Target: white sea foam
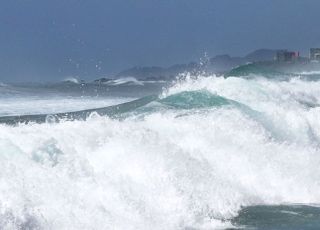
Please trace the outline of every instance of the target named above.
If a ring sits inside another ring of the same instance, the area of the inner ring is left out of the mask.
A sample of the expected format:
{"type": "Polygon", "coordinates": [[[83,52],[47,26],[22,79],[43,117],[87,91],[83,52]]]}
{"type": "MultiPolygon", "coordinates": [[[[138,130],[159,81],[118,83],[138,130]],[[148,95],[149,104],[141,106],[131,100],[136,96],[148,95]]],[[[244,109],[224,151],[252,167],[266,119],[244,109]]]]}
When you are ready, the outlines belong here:
{"type": "Polygon", "coordinates": [[[73,77],[68,77],[64,79],[63,82],[68,82],[76,84],[79,84],[80,82],[81,81],[77,78],[73,77]]]}
{"type": "Polygon", "coordinates": [[[46,229],[181,229],[189,227],[208,229],[222,228],[230,226],[228,219],[236,216],[241,207],[258,204],[307,203],[320,204],[320,152],[319,148],[320,128],[320,108],[307,106],[299,99],[308,100],[318,104],[320,99],[319,82],[305,82],[295,78],[287,83],[262,79],[221,78],[211,77],[193,80],[191,78],[175,84],[164,93],[163,97],[185,91],[191,91],[203,89],[246,105],[261,115],[259,119],[235,107],[209,108],[205,111],[186,114],[183,110],[162,110],[138,118],[133,116],[121,121],[95,116],[86,121],[63,122],[58,124],[33,124],[14,127],[0,125],[0,228],[13,228],[35,226],[46,229]]]}
{"type": "Polygon", "coordinates": [[[116,86],[117,85],[143,85],[143,82],[136,79],[137,78],[131,77],[122,77],[124,78],[120,78],[109,81],[104,84],[116,86]]]}
{"type": "Polygon", "coordinates": [[[67,98],[63,97],[54,97],[46,98],[44,97],[40,98],[39,96],[35,97],[29,97],[11,97],[0,98],[0,116],[16,115],[35,114],[49,114],[63,112],[68,112],[94,108],[105,107],[122,103],[127,102],[135,98],[108,98],[80,97],[71,97],[67,98]]]}
{"type": "Polygon", "coordinates": [[[301,72],[300,74],[305,75],[320,75],[320,71],[303,71],[305,72],[301,72]]]}

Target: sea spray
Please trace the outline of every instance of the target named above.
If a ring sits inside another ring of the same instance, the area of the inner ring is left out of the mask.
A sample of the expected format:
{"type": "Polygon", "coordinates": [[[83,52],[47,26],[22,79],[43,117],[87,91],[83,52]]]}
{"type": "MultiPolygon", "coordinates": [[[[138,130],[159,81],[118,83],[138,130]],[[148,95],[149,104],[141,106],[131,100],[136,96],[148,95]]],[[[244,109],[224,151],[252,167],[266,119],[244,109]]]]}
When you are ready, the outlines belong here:
{"type": "Polygon", "coordinates": [[[85,121],[63,121],[59,123],[23,124],[16,126],[0,125],[0,202],[1,228],[84,229],[100,228],[113,229],[174,229],[197,228],[225,228],[230,226],[243,207],[303,203],[320,203],[320,152],[319,148],[320,126],[320,111],[316,104],[320,101],[319,83],[297,79],[286,81],[269,80],[262,78],[250,79],[213,77],[186,78],[165,90],[161,96],[143,108],[138,108],[119,119],[95,114],[85,121]],[[301,101],[311,102],[316,106],[309,106],[301,101]],[[195,103],[203,98],[207,101],[195,103]]]}

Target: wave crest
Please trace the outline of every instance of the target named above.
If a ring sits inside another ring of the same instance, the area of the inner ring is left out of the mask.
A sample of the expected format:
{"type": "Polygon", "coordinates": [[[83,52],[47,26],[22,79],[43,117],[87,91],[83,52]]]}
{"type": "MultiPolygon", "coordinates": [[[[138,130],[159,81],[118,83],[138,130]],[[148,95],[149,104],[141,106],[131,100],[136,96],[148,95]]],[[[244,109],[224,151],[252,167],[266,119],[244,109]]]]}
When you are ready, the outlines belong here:
{"type": "MultiPolygon", "coordinates": [[[[233,220],[243,207],[258,205],[273,205],[303,203],[320,203],[320,184],[314,182],[320,180],[319,166],[320,162],[320,141],[319,107],[301,103],[301,99],[318,103],[320,99],[320,82],[310,82],[295,78],[285,82],[258,78],[253,79],[208,77],[190,77],[169,87],[160,98],[153,97],[143,102],[142,107],[129,107],[128,112],[136,111],[130,115],[116,119],[94,115],[85,121],[68,121],[60,123],[24,124],[14,127],[0,124],[0,174],[1,178],[0,203],[1,213],[14,213],[20,224],[27,213],[38,226],[49,226],[55,229],[66,229],[89,228],[93,226],[122,229],[163,229],[232,227],[233,220]],[[191,113],[186,116],[180,116],[185,110],[204,109],[211,106],[218,109],[209,109],[203,113],[191,113]],[[253,117],[235,103],[248,106],[258,113],[253,117]],[[160,108],[140,116],[148,107],[157,108],[160,104],[160,108]],[[174,109],[167,109],[163,104],[174,109]]],[[[5,217],[15,227],[11,217],[5,217]]]]}
{"type": "Polygon", "coordinates": [[[120,85],[144,85],[143,82],[140,81],[133,77],[123,77],[125,78],[120,78],[112,80],[109,81],[104,84],[115,86],[120,85]]]}

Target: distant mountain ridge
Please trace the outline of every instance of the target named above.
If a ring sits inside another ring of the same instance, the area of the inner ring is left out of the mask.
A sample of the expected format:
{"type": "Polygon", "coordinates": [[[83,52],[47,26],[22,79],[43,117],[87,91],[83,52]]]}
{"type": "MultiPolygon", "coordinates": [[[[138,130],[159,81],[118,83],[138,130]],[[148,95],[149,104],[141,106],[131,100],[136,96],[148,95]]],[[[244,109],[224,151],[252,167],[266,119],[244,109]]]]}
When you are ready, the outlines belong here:
{"type": "MultiPolygon", "coordinates": [[[[170,79],[176,77],[179,73],[188,72],[194,72],[205,71],[208,73],[223,73],[229,71],[234,68],[238,66],[246,64],[252,62],[269,61],[273,60],[276,54],[277,50],[267,49],[259,49],[250,53],[243,57],[233,57],[227,54],[223,55],[218,55],[214,57],[208,59],[206,63],[202,64],[194,62],[191,62],[187,64],[176,64],[171,66],[167,68],[156,66],[137,66],[121,71],[113,77],[115,78],[133,77],[140,80],[165,80],[170,79]]],[[[95,81],[98,82],[104,83],[110,80],[106,78],[102,78],[95,81]]]]}
{"type": "Polygon", "coordinates": [[[196,62],[192,62],[188,64],[177,64],[166,68],[154,66],[150,67],[135,67],[122,71],[115,76],[115,77],[119,78],[120,77],[134,77],[138,79],[151,80],[160,79],[166,79],[174,77],[178,74],[182,72],[186,72],[186,71],[190,72],[194,70],[199,68],[199,64],[195,63],[196,62]]]}
{"type": "Polygon", "coordinates": [[[258,49],[260,50],[256,50],[250,53],[245,56],[246,59],[252,62],[269,61],[274,59],[278,50],[264,49],[258,49]]]}
{"type": "Polygon", "coordinates": [[[232,57],[228,55],[219,55],[214,57],[210,59],[210,64],[208,67],[209,70],[214,73],[219,73],[229,71],[234,68],[238,66],[246,64],[250,62],[254,62],[269,61],[274,60],[274,58],[277,52],[277,50],[265,49],[259,49],[250,53],[243,57],[232,57]]]}

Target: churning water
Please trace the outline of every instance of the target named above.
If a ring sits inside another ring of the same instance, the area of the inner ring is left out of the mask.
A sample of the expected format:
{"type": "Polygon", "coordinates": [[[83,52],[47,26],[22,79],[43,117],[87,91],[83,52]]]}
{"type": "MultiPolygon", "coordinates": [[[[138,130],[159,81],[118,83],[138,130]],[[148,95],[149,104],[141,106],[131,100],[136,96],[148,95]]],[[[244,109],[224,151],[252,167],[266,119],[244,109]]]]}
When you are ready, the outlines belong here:
{"type": "MultiPolygon", "coordinates": [[[[281,80],[259,77],[247,79],[235,77],[196,77],[188,76],[168,87],[158,86],[154,88],[142,84],[127,86],[112,86],[103,97],[95,97],[90,94],[81,99],[75,95],[41,98],[32,94],[32,87],[26,94],[25,89],[3,85],[0,89],[0,114],[2,114],[0,128],[0,229],[7,229],[238,229],[320,229],[320,122],[320,81],[295,78],[281,80]],[[74,111],[109,106],[141,98],[142,99],[114,107],[104,108],[105,113],[91,111],[78,119],[58,119],[53,122],[43,122],[38,119],[12,124],[20,119],[15,115],[74,111]],[[126,92],[131,90],[131,95],[116,93],[121,91],[126,92]],[[152,93],[158,96],[146,96],[152,93]]],[[[47,92],[42,90],[42,96],[47,92]]]]}

